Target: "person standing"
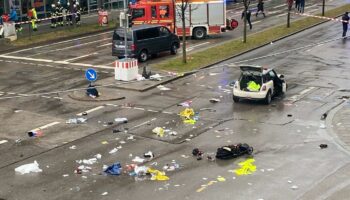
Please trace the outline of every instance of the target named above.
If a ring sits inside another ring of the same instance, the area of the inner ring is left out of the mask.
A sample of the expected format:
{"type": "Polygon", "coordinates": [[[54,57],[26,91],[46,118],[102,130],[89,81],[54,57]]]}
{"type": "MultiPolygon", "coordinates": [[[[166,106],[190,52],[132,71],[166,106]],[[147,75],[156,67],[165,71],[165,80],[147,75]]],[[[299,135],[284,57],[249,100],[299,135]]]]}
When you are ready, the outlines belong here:
{"type": "Polygon", "coordinates": [[[36,20],[38,19],[37,17],[37,13],[35,7],[31,6],[30,5],[30,9],[28,15],[30,18],[32,26],[33,31],[37,31],[37,27],[36,20]]]}
{"type": "Polygon", "coordinates": [[[57,24],[56,21],[57,23],[57,11],[56,6],[57,5],[53,4],[51,6],[51,28],[56,28],[57,24]]]}
{"type": "Polygon", "coordinates": [[[344,37],[344,39],[345,39],[348,28],[349,20],[348,12],[345,12],[343,16],[342,17],[343,31],[342,37],[344,37]]]}
{"type": "Polygon", "coordinates": [[[0,38],[4,37],[3,36],[3,32],[4,30],[3,27],[3,23],[2,14],[0,11],[0,38]]]}
{"type": "Polygon", "coordinates": [[[63,26],[63,9],[64,9],[59,0],[57,3],[57,18],[58,16],[57,20],[57,24],[60,26],[63,26]]]}
{"type": "Polygon", "coordinates": [[[70,8],[70,4],[68,1],[67,3],[66,6],[67,4],[65,11],[66,9],[66,26],[71,25],[73,25],[72,20],[72,14],[70,8]]]}
{"type": "MultiPolygon", "coordinates": [[[[251,18],[251,12],[248,8],[246,15],[246,18],[250,28],[250,31],[252,29],[251,18]]],[[[241,20],[242,19],[244,19],[244,13],[245,13],[243,9],[241,20]]]]}
{"type": "Polygon", "coordinates": [[[22,27],[21,27],[19,23],[18,25],[19,19],[17,13],[17,11],[12,7],[11,6],[10,17],[9,15],[9,20],[15,23],[15,28],[17,32],[18,32],[22,31],[22,27]]]}
{"type": "Polygon", "coordinates": [[[80,25],[81,21],[81,9],[79,3],[80,2],[76,2],[73,6],[73,10],[75,15],[75,21],[77,25],[80,25]]]}
{"type": "Polygon", "coordinates": [[[257,8],[256,17],[257,17],[259,12],[261,11],[265,19],[265,16],[266,18],[264,11],[264,4],[263,0],[259,0],[258,5],[257,3],[257,8]]]}

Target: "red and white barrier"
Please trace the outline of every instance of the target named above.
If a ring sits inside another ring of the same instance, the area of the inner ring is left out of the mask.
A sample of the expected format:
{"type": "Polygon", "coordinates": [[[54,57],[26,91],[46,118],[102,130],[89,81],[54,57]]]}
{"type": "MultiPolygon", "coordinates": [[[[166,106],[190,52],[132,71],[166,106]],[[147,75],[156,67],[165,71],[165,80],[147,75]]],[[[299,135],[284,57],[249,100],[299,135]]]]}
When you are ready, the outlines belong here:
{"type": "Polygon", "coordinates": [[[116,80],[129,81],[134,80],[137,78],[138,72],[138,63],[137,59],[127,58],[129,59],[125,59],[117,60],[115,63],[115,78],[116,80]]]}

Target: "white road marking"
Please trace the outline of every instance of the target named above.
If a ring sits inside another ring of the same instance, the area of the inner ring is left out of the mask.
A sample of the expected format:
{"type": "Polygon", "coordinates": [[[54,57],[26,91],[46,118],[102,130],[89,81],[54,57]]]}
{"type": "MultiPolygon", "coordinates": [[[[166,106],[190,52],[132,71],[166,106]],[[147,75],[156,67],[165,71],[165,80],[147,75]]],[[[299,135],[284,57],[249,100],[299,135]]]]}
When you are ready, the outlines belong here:
{"type": "Polygon", "coordinates": [[[253,22],[250,24],[256,24],[261,22],[261,20],[253,22]]]}
{"type": "Polygon", "coordinates": [[[164,111],[161,113],[168,114],[173,114],[175,113],[164,111]]]}
{"type": "Polygon", "coordinates": [[[147,111],[156,113],[160,111],[158,111],[149,109],[147,111]]]}
{"type": "Polygon", "coordinates": [[[112,45],[112,43],[108,43],[106,44],[105,44],[97,46],[97,48],[107,46],[112,45]]]}
{"type": "Polygon", "coordinates": [[[43,54],[59,51],[75,48],[76,48],[87,45],[91,44],[96,43],[107,40],[111,40],[111,38],[108,38],[104,39],[88,42],[80,44],[76,44],[72,46],[62,48],[58,49],[50,50],[46,51],[33,54],[28,56],[29,57],[30,57],[43,54]]]}
{"type": "Polygon", "coordinates": [[[61,122],[56,122],[58,121],[54,122],[53,122],[42,126],[34,129],[31,130],[33,131],[42,130],[55,125],[59,124],[61,122]]]}
{"type": "MultiPolygon", "coordinates": [[[[0,55],[0,57],[14,59],[21,60],[32,61],[39,62],[54,63],[58,64],[71,65],[87,67],[91,67],[107,69],[114,69],[114,67],[107,66],[101,65],[96,65],[81,63],[72,63],[64,61],[57,61],[46,59],[29,58],[25,57],[14,56],[4,55],[0,55]]],[[[49,65],[45,65],[45,66],[52,67],[61,68],[61,67],[49,65]]],[[[22,62],[22,64],[29,64],[34,65],[33,63],[22,62]]]]}
{"type": "Polygon", "coordinates": [[[289,98],[288,99],[288,100],[297,101],[299,99],[300,99],[301,96],[309,92],[315,88],[316,87],[309,87],[303,90],[298,94],[294,95],[289,98]]]}
{"type": "Polygon", "coordinates": [[[139,110],[146,110],[144,108],[134,107],[134,109],[139,110]]]}
{"type": "Polygon", "coordinates": [[[149,123],[157,119],[158,118],[154,118],[150,120],[142,123],[131,128],[134,128],[132,129],[137,128],[144,125],[149,123]]]}
{"type": "Polygon", "coordinates": [[[286,4],[282,4],[274,7],[272,8],[279,8],[284,6],[288,6],[286,4]]]}
{"type": "Polygon", "coordinates": [[[67,62],[80,59],[83,58],[88,57],[92,55],[96,55],[99,53],[95,52],[94,53],[88,54],[82,56],[76,57],[69,59],[63,61],[63,62],[67,62]]]}
{"type": "MultiPolygon", "coordinates": [[[[98,106],[98,107],[85,111],[85,112],[86,113],[90,113],[101,109],[105,107],[103,106],[98,106]]],[[[78,116],[82,116],[82,115],[84,112],[80,113],[76,114],[78,116]]]]}
{"type": "Polygon", "coordinates": [[[281,17],[288,14],[289,13],[282,13],[284,14],[277,15],[277,17],[281,17]]]}
{"type": "Polygon", "coordinates": [[[82,37],[69,40],[67,40],[55,43],[48,44],[30,48],[20,50],[11,52],[4,54],[2,55],[8,55],[12,54],[26,51],[36,49],[40,49],[44,47],[52,46],[54,45],[61,44],[73,41],[75,41],[79,40],[93,37],[101,35],[109,34],[113,32],[114,31],[108,31],[110,32],[101,33],[93,35],[87,36],[82,37]]]}

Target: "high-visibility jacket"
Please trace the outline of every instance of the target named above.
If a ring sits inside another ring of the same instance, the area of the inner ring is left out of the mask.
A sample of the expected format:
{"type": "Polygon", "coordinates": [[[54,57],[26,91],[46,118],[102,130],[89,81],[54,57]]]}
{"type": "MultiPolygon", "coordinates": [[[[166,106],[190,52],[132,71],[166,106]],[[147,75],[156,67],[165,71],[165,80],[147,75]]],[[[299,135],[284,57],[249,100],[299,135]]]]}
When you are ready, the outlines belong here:
{"type": "Polygon", "coordinates": [[[31,18],[34,19],[39,19],[37,17],[37,13],[34,7],[33,9],[32,7],[31,11],[32,15],[31,18]]]}

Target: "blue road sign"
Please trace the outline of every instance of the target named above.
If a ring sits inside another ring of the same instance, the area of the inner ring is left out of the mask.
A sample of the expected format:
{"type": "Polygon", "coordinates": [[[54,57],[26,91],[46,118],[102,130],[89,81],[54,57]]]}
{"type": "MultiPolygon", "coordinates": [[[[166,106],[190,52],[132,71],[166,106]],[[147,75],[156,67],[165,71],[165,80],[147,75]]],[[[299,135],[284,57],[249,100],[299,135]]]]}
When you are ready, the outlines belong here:
{"type": "Polygon", "coordinates": [[[88,81],[96,81],[97,79],[97,72],[93,69],[90,68],[86,70],[85,75],[85,76],[88,81]]]}

